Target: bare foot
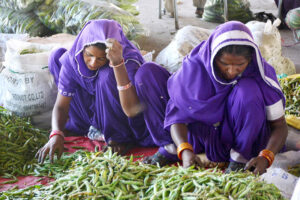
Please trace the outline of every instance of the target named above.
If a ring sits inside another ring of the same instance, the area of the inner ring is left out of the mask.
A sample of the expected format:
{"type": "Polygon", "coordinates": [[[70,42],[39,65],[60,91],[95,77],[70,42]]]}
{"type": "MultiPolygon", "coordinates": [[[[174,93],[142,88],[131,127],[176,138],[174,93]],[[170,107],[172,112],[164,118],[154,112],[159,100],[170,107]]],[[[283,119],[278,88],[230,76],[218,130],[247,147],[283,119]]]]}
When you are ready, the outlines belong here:
{"type": "Polygon", "coordinates": [[[112,149],[112,152],[115,153],[116,153],[122,156],[126,154],[132,147],[132,144],[128,143],[118,143],[114,141],[110,140],[108,143],[108,146],[104,147],[103,151],[105,152],[108,148],[109,147],[113,148],[112,149]]]}
{"type": "Polygon", "coordinates": [[[169,159],[166,156],[162,155],[158,150],[154,155],[145,157],[143,161],[143,163],[148,164],[156,165],[158,163],[160,167],[162,167],[166,165],[174,163],[175,162],[169,159]]]}

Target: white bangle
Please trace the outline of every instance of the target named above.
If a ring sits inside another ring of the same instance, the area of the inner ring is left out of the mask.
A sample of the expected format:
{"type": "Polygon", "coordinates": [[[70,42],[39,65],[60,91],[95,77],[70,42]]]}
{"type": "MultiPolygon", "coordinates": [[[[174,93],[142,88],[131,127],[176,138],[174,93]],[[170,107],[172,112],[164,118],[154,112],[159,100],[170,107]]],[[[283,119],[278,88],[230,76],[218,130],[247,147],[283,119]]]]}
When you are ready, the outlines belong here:
{"type": "Polygon", "coordinates": [[[113,65],[110,63],[109,62],[109,66],[113,68],[117,68],[123,65],[124,63],[124,59],[122,59],[121,63],[117,65],[113,65]]]}
{"type": "Polygon", "coordinates": [[[130,88],[132,85],[132,84],[130,81],[129,83],[123,86],[117,86],[117,89],[120,91],[126,90],[130,88]]]}

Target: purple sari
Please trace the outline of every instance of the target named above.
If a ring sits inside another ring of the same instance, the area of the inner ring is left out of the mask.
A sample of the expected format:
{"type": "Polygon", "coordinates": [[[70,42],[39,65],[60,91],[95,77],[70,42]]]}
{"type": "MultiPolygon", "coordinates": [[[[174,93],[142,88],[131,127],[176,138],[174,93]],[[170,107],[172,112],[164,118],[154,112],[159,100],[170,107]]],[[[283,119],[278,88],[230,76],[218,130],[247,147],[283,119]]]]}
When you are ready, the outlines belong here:
{"type": "Polygon", "coordinates": [[[135,74],[144,61],[139,51],[125,36],[120,25],[116,22],[112,20],[92,20],[87,23],[78,35],[71,49],[67,51],[64,49],[58,49],[50,55],[49,66],[50,70],[53,75],[58,86],[59,93],[65,96],[72,97],[69,113],[69,119],[65,127],[68,130],[79,135],[86,135],[91,125],[97,128],[104,134],[106,142],[111,140],[121,143],[132,143],[144,146],[152,146],[154,143],[145,124],[143,113],[137,116],[129,119],[124,113],[120,104],[119,95],[116,85],[113,69],[107,64],[96,71],[90,71],[87,67],[84,62],[82,53],[85,46],[97,43],[105,43],[106,38],[113,38],[119,41],[123,48],[123,55],[129,78],[134,84],[135,74]]]}
{"type": "Polygon", "coordinates": [[[209,38],[198,45],[192,51],[183,61],[182,68],[170,77],[168,81],[168,90],[170,97],[166,110],[165,127],[168,131],[171,125],[177,123],[182,123],[187,124],[189,132],[188,139],[193,146],[196,153],[205,152],[208,158],[212,161],[224,161],[233,160],[244,163],[248,160],[257,155],[260,150],[264,148],[270,136],[270,129],[268,121],[276,120],[284,115],[284,97],[277,80],[274,69],[262,58],[258,48],[254,42],[251,33],[247,27],[241,22],[231,21],[218,26],[209,38]],[[243,73],[235,79],[230,81],[222,80],[217,74],[213,65],[215,56],[220,49],[229,45],[247,45],[253,47],[254,51],[251,62],[243,73]]]}

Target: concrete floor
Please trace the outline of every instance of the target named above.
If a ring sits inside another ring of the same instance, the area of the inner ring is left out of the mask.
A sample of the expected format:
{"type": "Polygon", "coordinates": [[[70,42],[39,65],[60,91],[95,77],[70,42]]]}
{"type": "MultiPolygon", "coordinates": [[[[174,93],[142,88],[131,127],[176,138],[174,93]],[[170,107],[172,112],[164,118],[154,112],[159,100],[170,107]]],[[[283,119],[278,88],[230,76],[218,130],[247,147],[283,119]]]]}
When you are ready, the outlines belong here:
{"type": "MultiPolygon", "coordinates": [[[[148,33],[149,34],[138,39],[138,43],[143,50],[150,51],[155,50],[155,57],[163,48],[167,46],[174,36],[176,32],[175,26],[174,19],[169,16],[169,14],[163,15],[161,20],[158,17],[158,10],[159,0],[139,0],[137,5],[141,14],[137,17],[142,25],[144,26],[148,33]]],[[[196,17],[194,13],[195,12],[195,8],[192,0],[177,0],[178,15],[179,23],[179,27],[181,28],[187,25],[192,25],[197,26],[208,29],[213,29],[219,24],[206,22],[201,19],[196,17]]],[[[289,29],[280,31],[282,37],[283,45],[283,49],[282,51],[283,55],[291,59],[295,64],[297,73],[300,73],[300,44],[295,45],[290,47],[284,47],[284,45],[294,44],[293,34],[289,29]]],[[[277,11],[277,7],[273,0],[250,0],[251,9],[254,13],[262,11],[276,15],[277,11]]]]}

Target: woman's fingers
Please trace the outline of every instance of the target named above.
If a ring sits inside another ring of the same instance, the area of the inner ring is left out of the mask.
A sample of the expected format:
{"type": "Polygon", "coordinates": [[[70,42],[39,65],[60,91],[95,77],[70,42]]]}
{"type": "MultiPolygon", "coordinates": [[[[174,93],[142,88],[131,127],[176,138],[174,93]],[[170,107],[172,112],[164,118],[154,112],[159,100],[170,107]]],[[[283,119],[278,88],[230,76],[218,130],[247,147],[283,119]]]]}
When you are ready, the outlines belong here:
{"type": "Polygon", "coordinates": [[[55,151],[56,148],[54,147],[52,148],[50,148],[49,153],[49,157],[50,163],[53,163],[55,151]]]}
{"type": "Polygon", "coordinates": [[[38,159],[40,152],[42,148],[40,148],[35,155],[35,158],[38,159]]]}
{"type": "Polygon", "coordinates": [[[58,148],[57,159],[60,159],[62,155],[64,150],[64,145],[62,148],[58,148]]]}
{"type": "Polygon", "coordinates": [[[109,59],[113,65],[115,65],[120,64],[120,63],[122,60],[123,59],[122,46],[117,40],[110,38],[105,41],[105,44],[107,48],[105,51],[107,55],[107,59],[109,59]]]}
{"type": "Polygon", "coordinates": [[[42,154],[44,150],[44,147],[40,149],[38,156],[38,162],[40,163],[42,159],[42,154]]]}
{"type": "Polygon", "coordinates": [[[249,162],[246,163],[244,170],[248,170],[252,168],[253,167],[255,167],[256,163],[256,159],[252,158],[249,162]]]}
{"type": "Polygon", "coordinates": [[[43,149],[40,154],[39,159],[39,163],[43,164],[46,156],[47,156],[47,155],[49,151],[49,149],[47,148],[43,148],[43,149]]]}

